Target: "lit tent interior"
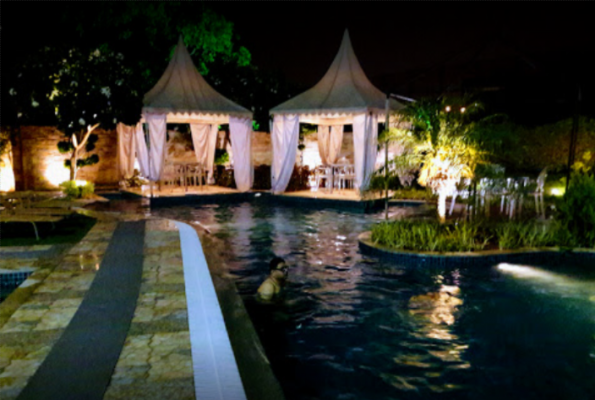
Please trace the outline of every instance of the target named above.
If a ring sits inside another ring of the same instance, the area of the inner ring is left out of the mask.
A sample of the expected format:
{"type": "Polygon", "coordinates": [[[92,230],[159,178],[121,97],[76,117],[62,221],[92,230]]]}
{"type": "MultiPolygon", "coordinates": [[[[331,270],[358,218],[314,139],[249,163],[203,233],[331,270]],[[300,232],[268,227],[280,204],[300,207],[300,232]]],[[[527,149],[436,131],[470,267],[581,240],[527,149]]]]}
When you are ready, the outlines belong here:
{"type": "Polygon", "coordinates": [[[294,167],[299,135],[299,122],[318,125],[318,142],[320,154],[323,163],[333,164],[340,151],[344,125],[353,125],[355,177],[354,187],[360,191],[366,188],[375,165],[377,152],[378,123],[383,123],[386,117],[387,107],[393,112],[405,107],[394,99],[390,99],[387,106],[387,96],[372,84],[366,76],[354,53],[349,36],[346,29],[339,50],[329,69],[324,76],[315,86],[299,95],[271,109],[270,112],[273,116],[272,142],[273,146],[273,158],[271,172],[272,189],[274,193],[282,193],[286,189],[294,167]]]}
{"type": "Polygon", "coordinates": [[[133,174],[135,157],[137,156],[142,175],[154,182],[162,179],[165,163],[166,123],[189,123],[197,162],[205,166],[210,180],[212,179],[215,150],[219,124],[229,124],[231,143],[233,155],[234,175],[237,188],[241,191],[248,191],[253,185],[253,170],[251,154],[252,113],[222,95],[209,85],[197,70],[184,44],[181,36],[172,58],[164,73],[155,86],[143,98],[142,121],[148,125],[149,147],[148,150],[141,122],[134,127],[118,124],[118,132],[120,171],[123,177],[129,177],[133,174]]]}

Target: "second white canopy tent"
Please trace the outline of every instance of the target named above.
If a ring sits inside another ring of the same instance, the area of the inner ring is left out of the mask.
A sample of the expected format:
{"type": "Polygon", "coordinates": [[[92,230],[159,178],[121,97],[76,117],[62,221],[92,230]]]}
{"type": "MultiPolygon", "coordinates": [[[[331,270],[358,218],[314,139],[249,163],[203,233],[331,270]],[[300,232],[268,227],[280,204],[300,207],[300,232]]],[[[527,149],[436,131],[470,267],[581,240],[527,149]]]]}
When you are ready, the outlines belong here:
{"type": "Polygon", "coordinates": [[[374,170],[377,153],[378,124],[385,121],[387,109],[393,111],[401,110],[404,106],[392,98],[387,103],[386,96],[368,80],[356,57],[346,30],[338,53],[326,74],[313,88],[271,109],[273,117],[272,141],[273,147],[273,158],[271,172],[272,192],[283,193],[288,185],[294,167],[299,137],[299,123],[318,124],[319,148],[322,159],[331,164],[339,151],[343,133],[342,126],[351,124],[353,128],[355,176],[355,188],[361,191],[365,189],[374,170]]]}

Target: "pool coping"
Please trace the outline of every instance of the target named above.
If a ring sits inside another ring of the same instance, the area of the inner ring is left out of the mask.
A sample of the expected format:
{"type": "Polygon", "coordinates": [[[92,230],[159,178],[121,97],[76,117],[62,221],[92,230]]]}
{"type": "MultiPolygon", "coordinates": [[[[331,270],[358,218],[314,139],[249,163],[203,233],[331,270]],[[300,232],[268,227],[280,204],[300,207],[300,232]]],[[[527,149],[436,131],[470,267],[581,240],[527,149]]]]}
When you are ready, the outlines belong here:
{"type": "Polygon", "coordinates": [[[562,249],[558,247],[540,248],[526,248],[515,250],[488,250],[473,252],[421,252],[409,250],[397,250],[381,245],[373,243],[371,239],[371,231],[367,231],[358,235],[359,246],[363,253],[372,255],[391,260],[417,262],[442,265],[455,264],[486,263],[491,264],[510,261],[511,262],[525,262],[528,260],[535,260],[539,261],[553,255],[558,256],[576,256],[587,259],[595,258],[595,250],[579,248],[570,250],[562,249]]]}

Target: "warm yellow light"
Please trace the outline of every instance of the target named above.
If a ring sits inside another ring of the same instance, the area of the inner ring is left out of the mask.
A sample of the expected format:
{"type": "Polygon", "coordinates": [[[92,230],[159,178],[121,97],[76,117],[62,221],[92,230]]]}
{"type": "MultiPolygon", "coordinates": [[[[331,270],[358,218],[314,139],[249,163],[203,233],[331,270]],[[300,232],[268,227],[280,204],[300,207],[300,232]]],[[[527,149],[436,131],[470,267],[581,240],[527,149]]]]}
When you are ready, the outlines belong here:
{"type": "Polygon", "coordinates": [[[59,186],[59,184],[70,179],[70,170],[64,166],[63,161],[58,162],[53,162],[48,164],[45,170],[44,175],[48,182],[55,186],[59,186]]]}
{"type": "Polygon", "coordinates": [[[87,183],[87,181],[83,180],[75,180],[75,184],[77,187],[81,187],[86,185],[87,183]]]}
{"type": "Polygon", "coordinates": [[[461,113],[463,113],[467,110],[465,109],[467,108],[463,107],[460,109],[461,113]]]}
{"type": "Polygon", "coordinates": [[[450,106],[446,106],[445,110],[447,111],[445,112],[450,112],[451,111],[451,107],[450,106]]]}
{"type": "Polygon", "coordinates": [[[9,158],[7,157],[1,160],[5,162],[0,162],[0,191],[13,191],[15,188],[15,179],[13,170],[12,165],[9,158]]]}
{"type": "Polygon", "coordinates": [[[552,188],[550,191],[551,195],[556,196],[560,196],[564,195],[565,190],[561,188],[552,188]]]}

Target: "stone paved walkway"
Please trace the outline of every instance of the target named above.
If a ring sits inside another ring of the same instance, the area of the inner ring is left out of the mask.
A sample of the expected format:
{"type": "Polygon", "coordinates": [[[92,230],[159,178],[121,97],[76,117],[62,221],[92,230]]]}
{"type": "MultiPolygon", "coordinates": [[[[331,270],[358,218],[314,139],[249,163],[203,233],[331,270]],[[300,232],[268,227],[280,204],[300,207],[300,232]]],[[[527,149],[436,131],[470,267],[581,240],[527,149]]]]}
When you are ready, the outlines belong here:
{"type": "MultiPolygon", "coordinates": [[[[17,289],[0,307],[0,314],[5,318],[0,320],[0,382],[0,397],[4,400],[14,399],[23,389],[31,377],[42,363],[76,312],[95,275],[116,225],[116,221],[98,221],[95,225],[81,241],[65,254],[53,259],[41,259],[33,262],[32,266],[36,270],[25,283],[27,287],[17,289]],[[27,296],[17,309],[13,311],[12,296],[18,297],[27,296]]],[[[14,259],[9,262],[14,265],[14,259]]]]}
{"type": "MultiPolygon", "coordinates": [[[[194,386],[181,253],[178,232],[173,224],[164,220],[148,221],[145,235],[142,285],[131,327],[104,398],[109,399],[167,399],[194,399],[194,386]]],[[[11,259],[0,259],[0,268],[12,269],[30,267],[36,271],[0,306],[0,399],[5,400],[15,399],[22,391],[60,337],[76,312],[92,282],[103,258],[118,221],[113,218],[100,219],[81,241],[64,254],[52,259],[27,260],[11,259]]]]}

